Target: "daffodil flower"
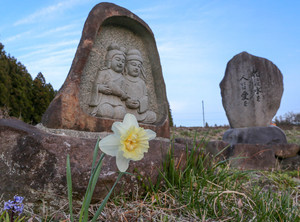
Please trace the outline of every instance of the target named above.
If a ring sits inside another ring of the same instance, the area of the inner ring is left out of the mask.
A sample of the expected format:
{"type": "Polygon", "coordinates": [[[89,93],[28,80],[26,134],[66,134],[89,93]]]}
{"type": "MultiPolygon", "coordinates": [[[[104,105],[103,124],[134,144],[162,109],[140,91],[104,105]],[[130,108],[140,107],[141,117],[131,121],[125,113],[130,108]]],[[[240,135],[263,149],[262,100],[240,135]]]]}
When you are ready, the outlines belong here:
{"type": "Polygon", "coordinates": [[[106,137],[101,140],[99,144],[100,150],[105,153],[112,156],[116,156],[116,163],[118,168],[121,172],[125,172],[128,168],[130,159],[134,161],[140,160],[144,157],[144,153],[148,152],[149,146],[149,140],[156,138],[156,133],[151,130],[139,127],[137,120],[135,116],[131,114],[126,114],[124,118],[123,122],[117,122],[113,123],[112,128],[113,134],[106,137]]]}

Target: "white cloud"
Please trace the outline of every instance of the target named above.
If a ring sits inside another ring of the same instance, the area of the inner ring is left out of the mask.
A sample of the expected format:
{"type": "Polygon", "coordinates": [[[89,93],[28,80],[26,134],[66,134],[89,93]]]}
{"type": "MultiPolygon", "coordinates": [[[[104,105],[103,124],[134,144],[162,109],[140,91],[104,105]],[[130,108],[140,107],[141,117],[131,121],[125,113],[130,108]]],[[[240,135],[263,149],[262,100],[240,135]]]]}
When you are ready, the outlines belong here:
{"type": "Polygon", "coordinates": [[[69,25],[58,27],[54,29],[48,30],[50,31],[43,32],[39,34],[34,36],[35,38],[39,38],[47,36],[53,34],[61,32],[64,32],[72,29],[73,27],[74,29],[74,25],[72,24],[70,25],[69,25]]]}
{"type": "Polygon", "coordinates": [[[175,100],[170,100],[169,103],[170,103],[170,107],[172,111],[173,114],[173,112],[175,113],[179,113],[187,109],[185,108],[188,107],[189,104],[185,101],[175,100]]]}
{"type": "Polygon", "coordinates": [[[27,31],[22,33],[9,37],[8,37],[2,41],[5,43],[11,42],[16,40],[19,39],[23,38],[24,36],[28,36],[31,32],[32,31],[27,31]]]}
{"type": "Polygon", "coordinates": [[[72,48],[67,48],[69,49],[65,49],[58,51],[54,51],[47,54],[39,54],[33,57],[28,58],[28,60],[24,62],[28,65],[28,71],[34,76],[40,72],[42,72],[46,79],[46,81],[51,83],[55,89],[59,89],[63,83],[66,77],[71,66],[72,60],[74,56],[76,49],[72,48]]]}
{"type": "MultiPolygon", "coordinates": [[[[81,29],[79,32],[79,30],[77,31],[70,32],[66,32],[62,34],[61,33],[61,37],[75,36],[78,37],[76,36],[80,37],[82,33],[81,29]]],[[[79,39],[78,42],[79,44],[79,39]]]]}
{"type": "Polygon", "coordinates": [[[35,55],[42,55],[46,56],[50,53],[55,51],[60,48],[67,46],[71,46],[73,45],[75,49],[76,47],[79,42],[79,40],[70,40],[68,41],[64,41],[52,44],[45,44],[28,47],[22,48],[19,50],[24,51],[30,51],[30,52],[24,55],[21,55],[20,57],[21,61],[23,59],[29,58],[35,55]]]}
{"type": "Polygon", "coordinates": [[[78,4],[82,4],[83,1],[77,0],[64,0],[66,1],[61,1],[56,4],[40,9],[31,14],[26,17],[19,20],[14,23],[14,26],[18,26],[21,25],[34,23],[41,20],[41,18],[43,18],[57,14],[57,12],[61,12],[74,6],[78,4]]]}

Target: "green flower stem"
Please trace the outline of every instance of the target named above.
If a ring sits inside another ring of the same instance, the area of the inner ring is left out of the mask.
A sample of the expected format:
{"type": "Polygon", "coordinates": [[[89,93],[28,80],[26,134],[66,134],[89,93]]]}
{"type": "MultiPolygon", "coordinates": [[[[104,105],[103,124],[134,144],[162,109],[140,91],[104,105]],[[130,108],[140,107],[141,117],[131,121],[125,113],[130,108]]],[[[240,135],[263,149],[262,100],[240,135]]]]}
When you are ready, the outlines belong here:
{"type": "Polygon", "coordinates": [[[125,172],[120,172],[120,175],[119,173],[118,177],[113,186],[102,202],[100,206],[97,211],[92,220],[92,222],[96,222],[97,219],[101,213],[105,206],[116,185],[119,181],[125,172]]]}
{"type": "Polygon", "coordinates": [[[71,222],[75,221],[74,220],[73,215],[72,196],[72,181],[71,176],[70,159],[68,154],[67,157],[67,173],[66,171],[67,176],[67,180],[68,196],[69,204],[70,218],[71,222]]]}
{"type": "MultiPolygon", "coordinates": [[[[90,179],[86,193],[84,200],[84,202],[82,206],[81,211],[83,210],[83,220],[84,222],[88,220],[88,211],[92,197],[94,190],[100,174],[103,161],[103,159],[105,155],[106,154],[102,153],[97,165],[92,174],[90,179]]],[[[82,211],[80,215],[80,220],[79,222],[81,221],[82,211]]]]}
{"type": "Polygon", "coordinates": [[[91,177],[93,173],[95,169],[94,169],[96,161],[97,156],[98,154],[99,148],[100,136],[97,140],[97,142],[94,149],[93,156],[92,168],[91,173],[91,177]]]}
{"type": "MultiPolygon", "coordinates": [[[[103,161],[103,159],[105,155],[103,152],[95,168],[96,159],[98,154],[99,147],[99,143],[100,139],[98,139],[93,153],[93,160],[92,164],[91,175],[86,191],[83,201],[83,203],[80,211],[79,222],[85,221],[84,222],[88,221],[88,211],[92,197],[94,190],[100,174],[103,161]]],[[[72,182],[71,175],[70,158],[68,154],[67,156],[67,180],[68,194],[69,204],[70,218],[71,222],[74,222],[72,200],[72,182]]]]}
{"type": "MultiPolygon", "coordinates": [[[[99,144],[100,138],[98,138],[97,142],[94,149],[93,155],[93,159],[92,166],[91,175],[86,192],[84,197],[82,206],[80,211],[79,222],[83,221],[82,220],[82,217],[84,213],[84,212],[88,213],[89,204],[87,204],[88,200],[89,193],[91,192],[91,188],[90,190],[92,184],[91,184],[94,177],[95,172],[98,165],[98,169],[100,167],[99,172],[100,174],[100,171],[102,165],[102,161],[104,157],[104,156],[103,152],[100,158],[96,167],[95,169],[95,167],[96,159],[98,154],[99,148],[99,144]],[[100,164],[101,166],[99,166],[100,164]]],[[[98,178],[97,176],[96,178],[98,178]]]]}

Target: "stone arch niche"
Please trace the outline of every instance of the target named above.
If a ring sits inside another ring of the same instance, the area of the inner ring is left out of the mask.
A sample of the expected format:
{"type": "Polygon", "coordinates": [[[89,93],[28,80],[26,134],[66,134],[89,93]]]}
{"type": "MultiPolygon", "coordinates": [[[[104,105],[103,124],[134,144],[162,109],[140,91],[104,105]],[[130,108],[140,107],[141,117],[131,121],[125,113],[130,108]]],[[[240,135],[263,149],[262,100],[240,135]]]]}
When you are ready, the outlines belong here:
{"type": "Polygon", "coordinates": [[[155,120],[150,123],[141,121],[140,126],[154,130],[158,137],[162,137],[169,138],[168,103],[166,93],[166,89],[164,81],[158,52],[154,36],[151,30],[147,24],[137,16],[126,9],[111,3],[100,3],[95,6],[89,14],[84,26],[81,39],[79,44],[71,67],[67,77],[64,83],[56,96],[49,106],[42,118],[42,123],[45,127],[59,129],[68,129],[95,132],[107,132],[111,130],[111,125],[116,121],[120,121],[120,118],[105,117],[92,115],[92,108],[89,104],[94,83],[99,70],[105,69],[105,58],[108,48],[111,44],[115,44],[127,50],[137,49],[143,59],[144,80],[148,99],[148,109],[156,115],[155,120]]]}

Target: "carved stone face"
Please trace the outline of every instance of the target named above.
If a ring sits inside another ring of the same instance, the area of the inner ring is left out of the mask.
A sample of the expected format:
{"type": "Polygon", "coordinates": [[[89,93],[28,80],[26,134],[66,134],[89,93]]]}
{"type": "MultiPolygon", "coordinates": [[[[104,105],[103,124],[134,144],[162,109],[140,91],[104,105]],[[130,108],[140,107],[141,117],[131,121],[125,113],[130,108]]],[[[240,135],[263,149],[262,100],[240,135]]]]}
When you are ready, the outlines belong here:
{"type": "Polygon", "coordinates": [[[140,61],[136,60],[130,60],[129,62],[128,60],[127,66],[127,70],[129,75],[134,77],[138,77],[140,75],[141,71],[141,65],[142,65],[140,61]]]}
{"type": "Polygon", "coordinates": [[[113,56],[113,57],[111,61],[111,69],[118,73],[121,73],[123,71],[125,64],[125,57],[122,55],[117,55],[113,56]]]}

